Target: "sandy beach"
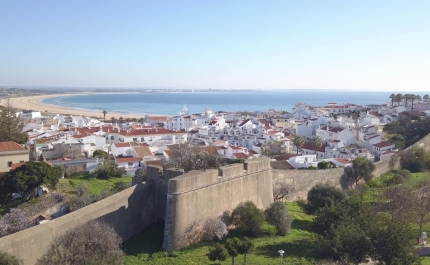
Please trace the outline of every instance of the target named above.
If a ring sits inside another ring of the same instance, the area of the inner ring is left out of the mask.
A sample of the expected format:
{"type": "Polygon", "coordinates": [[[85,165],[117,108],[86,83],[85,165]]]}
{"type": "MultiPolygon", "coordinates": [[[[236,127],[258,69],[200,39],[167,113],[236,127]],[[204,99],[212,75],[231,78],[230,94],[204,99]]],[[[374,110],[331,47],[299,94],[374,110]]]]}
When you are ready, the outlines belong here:
{"type": "MultiPolygon", "coordinates": [[[[97,117],[103,120],[103,114],[99,111],[89,111],[72,108],[57,106],[46,104],[41,103],[40,101],[47,98],[67,96],[76,95],[84,95],[82,94],[57,94],[53,95],[46,95],[27,97],[20,97],[10,98],[10,102],[14,108],[39,111],[52,113],[87,116],[93,117],[97,117]]],[[[141,118],[145,116],[141,115],[136,115],[116,113],[110,113],[108,112],[106,116],[106,120],[108,120],[112,117],[119,118],[119,117],[128,118],[141,118]]],[[[1,104],[4,104],[4,100],[2,100],[1,104]]]]}

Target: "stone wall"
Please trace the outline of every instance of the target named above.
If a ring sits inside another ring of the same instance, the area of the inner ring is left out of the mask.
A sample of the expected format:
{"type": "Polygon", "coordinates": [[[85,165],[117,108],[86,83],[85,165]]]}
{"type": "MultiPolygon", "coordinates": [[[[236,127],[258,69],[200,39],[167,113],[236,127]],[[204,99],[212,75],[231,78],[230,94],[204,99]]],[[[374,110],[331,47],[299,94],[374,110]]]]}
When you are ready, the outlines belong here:
{"type": "Polygon", "coordinates": [[[186,246],[186,242],[182,240],[186,229],[196,222],[201,224],[209,218],[216,217],[220,217],[227,211],[233,210],[239,203],[247,201],[252,201],[261,209],[266,209],[273,201],[271,168],[269,158],[248,160],[243,164],[235,164],[219,168],[219,170],[193,171],[169,180],[168,186],[167,201],[167,206],[163,247],[169,250],[173,250],[186,246]]]}
{"type": "Polygon", "coordinates": [[[37,259],[47,252],[51,243],[55,238],[64,234],[73,229],[77,226],[96,219],[101,220],[113,226],[116,232],[125,240],[127,239],[155,221],[153,213],[152,193],[150,185],[139,184],[128,189],[113,195],[105,199],[66,215],[45,223],[16,233],[2,238],[0,238],[0,251],[7,252],[23,260],[25,265],[32,265],[36,263],[37,259]]]}

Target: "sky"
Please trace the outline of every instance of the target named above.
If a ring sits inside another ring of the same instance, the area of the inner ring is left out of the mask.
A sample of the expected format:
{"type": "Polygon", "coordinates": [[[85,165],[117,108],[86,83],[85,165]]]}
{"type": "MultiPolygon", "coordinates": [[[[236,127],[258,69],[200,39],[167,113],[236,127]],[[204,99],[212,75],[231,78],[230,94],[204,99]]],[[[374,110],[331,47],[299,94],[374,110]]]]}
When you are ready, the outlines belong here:
{"type": "Polygon", "coordinates": [[[401,91],[430,91],[430,1],[383,1],[302,1],[204,0],[196,1],[176,0],[136,1],[86,0],[62,1],[53,0],[29,1],[1,0],[0,8],[0,86],[35,86],[152,88],[275,89],[323,89],[401,91]]]}

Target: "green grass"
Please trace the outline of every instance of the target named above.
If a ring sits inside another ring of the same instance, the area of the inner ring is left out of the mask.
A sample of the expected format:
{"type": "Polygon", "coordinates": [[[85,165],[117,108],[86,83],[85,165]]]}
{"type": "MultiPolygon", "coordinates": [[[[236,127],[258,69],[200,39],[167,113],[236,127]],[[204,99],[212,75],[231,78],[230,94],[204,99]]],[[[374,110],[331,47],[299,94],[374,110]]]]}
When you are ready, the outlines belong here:
{"type": "Polygon", "coordinates": [[[71,194],[76,193],[76,188],[83,184],[87,185],[91,194],[100,194],[104,190],[109,190],[113,187],[115,183],[120,182],[127,182],[131,183],[132,179],[131,175],[119,178],[111,178],[106,180],[102,179],[92,179],[94,178],[89,179],[82,176],[78,176],[76,177],[64,179],[60,179],[59,184],[59,191],[62,192],[71,194]]]}
{"type": "MultiPolygon", "coordinates": [[[[312,251],[315,240],[314,234],[310,231],[311,227],[312,217],[301,211],[300,207],[295,203],[288,203],[288,210],[294,215],[294,220],[290,233],[286,236],[277,236],[273,237],[267,236],[253,239],[255,246],[255,251],[247,256],[247,264],[279,264],[279,257],[278,250],[285,250],[284,264],[301,265],[312,264],[312,251]]],[[[145,229],[128,240],[123,244],[123,248],[127,255],[126,262],[127,265],[147,264],[155,264],[159,265],[168,264],[218,264],[209,261],[206,256],[208,250],[212,243],[200,243],[180,251],[166,252],[161,249],[163,238],[163,225],[154,225],[145,229]]],[[[238,231],[232,230],[227,238],[237,236],[241,236],[238,231]]],[[[238,256],[235,260],[235,264],[243,264],[243,256],[238,256]]],[[[231,257],[225,261],[221,264],[231,264],[231,257]]]]}

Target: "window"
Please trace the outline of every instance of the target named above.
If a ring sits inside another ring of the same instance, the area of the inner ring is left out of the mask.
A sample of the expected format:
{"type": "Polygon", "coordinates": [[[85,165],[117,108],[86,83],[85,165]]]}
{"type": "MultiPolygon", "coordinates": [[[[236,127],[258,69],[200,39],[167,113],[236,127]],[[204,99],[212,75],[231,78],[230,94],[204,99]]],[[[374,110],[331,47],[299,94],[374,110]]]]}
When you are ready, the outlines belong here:
{"type": "Polygon", "coordinates": [[[128,162],[128,166],[133,166],[133,162],[128,162]]]}
{"type": "Polygon", "coordinates": [[[20,160],[20,163],[24,163],[25,161],[24,160],[20,160]]]}
{"type": "Polygon", "coordinates": [[[12,161],[8,161],[7,163],[9,168],[10,167],[12,166],[12,161]]]}
{"type": "Polygon", "coordinates": [[[134,140],[136,143],[137,139],[138,138],[133,138],[133,142],[134,140]]]}
{"type": "Polygon", "coordinates": [[[141,140],[141,142],[144,142],[144,137],[142,137],[141,140]]]}
{"type": "Polygon", "coordinates": [[[114,140],[114,136],[111,136],[110,139],[113,140],[114,140]]]}

